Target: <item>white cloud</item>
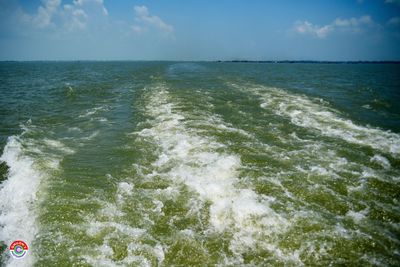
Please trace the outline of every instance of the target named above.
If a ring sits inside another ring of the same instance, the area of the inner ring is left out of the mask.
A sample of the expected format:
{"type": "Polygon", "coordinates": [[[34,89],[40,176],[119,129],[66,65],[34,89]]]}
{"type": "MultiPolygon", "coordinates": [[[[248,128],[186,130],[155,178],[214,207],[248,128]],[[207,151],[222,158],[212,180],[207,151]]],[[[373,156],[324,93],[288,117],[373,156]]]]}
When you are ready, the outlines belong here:
{"type": "Polygon", "coordinates": [[[345,19],[338,18],[332,23],[334,26],[343,27],[357,27],[363,25],[371,25],[373,22],[370,16],[366,15],[364,15],[359,18],[355,18],[345,19]]]}
{"type": "Polygon", "coordinates": [[[64,5],[64,10],[68,16],[68,18],[65,23],[66,28],[71,31],[76,29],[81,30],[85,29],[86,27],[87,20],[88,16],[84,10],[76,7],[72,5],[64,5]]]}
{"type": "Polygon", "coordinates": [[[105,7],[104,5],[104,1],[102,0],[74,0],[73,3],[76,6],[82,7],[83,6],[86,4],[88,4],[92,3],[96,4],[100,6],[104,15],[107,16],[109,15],[108,11],[105,7]]]}
{"type": "Polygon", "coordinates": [[[164,33],[169,34],[173,33],[174,29],[172,25],[170,25],[163,21],[160,17],[153,15],[151,15],[147,7],[145,6],[134,6],[135,16],[136,14],[135,20],[143,26],[135,25],[131,27],[134,32],[139,33],[143,32],[144,31],[146,26],[149,26],[157,29],[163,32],[164,33]]]}
{"type": "Polygon", "coordinates": [[[147,7],[145,6],[134,6],[134,10],[136,14],[137,15],[141,17],[148,16],[149,16],[149,12],[147,7]]]}
{"type": "Polygon", "coordinates": [[[294,29],[297,33],[302,34],[310,34],[315,36],[319,38],[324,38],[328,35],[331,30],[332,32],[332,26],[328,25],[323,26],[321,27],[313,24],[307,21],[297,21],[295,24],[294,29]]]}
{"type": "Polygon", "coordinates": [[[86,29],[89,21],[89,17],[91,17],[91,21],[95,20],[94,17],[103,16],[108,16],[108,12],[104,5],[103,0],[73,0],[72,4],[68,4],[64,5],[64,25],[68,31],[78,30],[82,30],[86,29]]]}
{"type": "Polygon", "coordinates": [[[38,9],[37,14],[33,17],[32,21],[34,25],[35,26],[39,28],[44,28],[49,26],[52,25],[52,19],[53,17],[56,13],[61,3],[61,0],[44,0],[42,5],[38,7],[38,9]]]}
{"type": "Polygon", "coordinates": [[[103,0],[75,0],[70,4],[65,4],[61,9],[61,4],[62,0],[42,0],[42,4],[38,8],[36,14],[32,15],[27,14],[24,12],[20,12],[20,21],[26,24],[30,24],[35,27],[43,29],[54,26],[57,22],[62,24],[69,30],[77,29],[81,30],[85,29],[88,22],[89,16],[93,17],[93,14],[100,14],[96,12],[99,12],[104,16],[108,16],[108,12],[104,5],[103,0]]]}
{"type": "Polygon", "coordinates": [[[358,18],[350,18],[348,19],[336,18],[332,23],[322,26],[315,25],[307,21],[299,21],[295,22],[294,27],[294,32],[301,34],[309,34],[321,39],[327,37],[329,34],[338,29],[348,30],[352,32],[361,32],[361,29],[366,26],[370,26],[377,25],[373,21],[371,17],[367,15],[365,15],[358,18]]]}
{"type": "Polygon", "coordinates": [[[103,14],[106,16],[110,15],[109,14],[107,9],[103,6],[102,11],[103,9],[103,14]]]}
{"type": "Polygon", "coordinates": [[[143,32],[144,30],[143,28],[137,25],[132,25],[131,28],[134,33],[139,34],[143,32]]]}

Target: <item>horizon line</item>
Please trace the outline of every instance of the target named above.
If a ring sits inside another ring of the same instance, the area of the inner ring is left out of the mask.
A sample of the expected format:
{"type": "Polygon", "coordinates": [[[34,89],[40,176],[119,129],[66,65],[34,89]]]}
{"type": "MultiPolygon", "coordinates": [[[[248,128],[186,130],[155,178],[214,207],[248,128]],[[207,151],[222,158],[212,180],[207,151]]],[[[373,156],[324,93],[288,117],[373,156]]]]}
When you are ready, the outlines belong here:
{"type": "Polygon", "coordinates": [[[400,60],[253,60],[241,59],[223,60],[219,59],[211,60],[161,60],[163,59],[158,60],[152,59],[150,60],[142,59],[83,59],[32,59],[28,60],[0,60],[1,63],[8,62],[206,62],[229,63],[334,63],[338,64],[343,63],[359,63],[392,64],[400,64],[400,60]]]}

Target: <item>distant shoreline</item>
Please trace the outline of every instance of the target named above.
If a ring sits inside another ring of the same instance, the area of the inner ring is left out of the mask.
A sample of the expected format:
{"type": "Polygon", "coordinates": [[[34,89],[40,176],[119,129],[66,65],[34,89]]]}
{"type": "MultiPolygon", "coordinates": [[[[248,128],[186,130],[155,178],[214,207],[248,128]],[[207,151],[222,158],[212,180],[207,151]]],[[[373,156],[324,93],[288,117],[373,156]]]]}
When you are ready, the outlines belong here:
{"type": "Polygon", "coordinates": [[[400,64],[400,61],[393,60],[393,61],[388,60],[376,61],[365,61],[361,60],[357,61],[329,61],[321,60],[323,61],[313,60],[180,60],[182,61],[176,60],[0,60],[0,63],[24,63],[47,62],[51,63],[64,62],[73,62],[77,63],[92,62],[205,62],[228,63],[250,63],[273,64],[400,64]]]}
{"type": "Polygon", "coordinates": [[[281,63],[292,64],[304,63],[309,64],[400,64],[400,61],[325,61],[303,60],[280,60],[276,61],[270,60],[253,60],[229,60],[225,61],[223,60],[219,60],[215,62],[222,63],[272,63],[283,64],[281,63]]]}

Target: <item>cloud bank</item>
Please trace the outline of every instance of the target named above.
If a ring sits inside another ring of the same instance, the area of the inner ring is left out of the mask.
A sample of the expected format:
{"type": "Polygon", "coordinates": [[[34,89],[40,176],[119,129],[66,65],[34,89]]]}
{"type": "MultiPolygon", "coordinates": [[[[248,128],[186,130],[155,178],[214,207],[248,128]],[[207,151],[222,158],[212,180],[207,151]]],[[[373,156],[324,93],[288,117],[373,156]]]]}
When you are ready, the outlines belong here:
{"type": "Polygon", "coordinates": [[[82,30],[86,29],[87,24],[89,21],[89,17],[88,12],[91,13],[92,18],[99,14],[102,16],[108,16],[108,11],[104,5],[103,0],[74,0],[72,3],[63,5],[61,0],[42,0],[42,2],[39,6],[34,14],[30,14],[26,13],[19,8],[16,13],[17,18],[17,22],[21,25],[26,28],[32,27],[36,29],[43,30],[50,28],[55,28],[60,29],[63,27],[69,31],[76,30],[82,30]]]}
{"type": "Polygon", "coordinates": [[[143,5],[141,6],[134,6],[135,18],[135,22],[136,20],[137,24],[131,26],[131,29],[136,33],[141,33],[145,31],[150,27],[158,30],[166,34],[172,34],[174,30],[173,26],[168,24],[161,19],[160,17],[153,15],[151,15],[147,7],[143,5]]]}
{"type": "Polygon", "coordinates": [[[307,21],[296,21],[294,24],[293,29],[295,33],[306,35],[308,34],[321,39],[325,38],[331,33],[335,31],[340,29],[348,31],[355,33],[362,31],[364,27],[369,27],[377,25],[372,19],[369,15],[365,15],[358,18],[351,18],[347,19],[337,18],[331,23],[323,26],[315,25],[307,21]]]}
{"type": "Polygon", "coordinates": [[[59,7],[61,3],[61,0],[47,0],[43,2],[43,5],[38,7],[37,13],[32,19],[33,24],[37,27],[40,28],[44,28],[49,26],[52,25],[52,19],[55,14],[56,14],[59,7]]]}

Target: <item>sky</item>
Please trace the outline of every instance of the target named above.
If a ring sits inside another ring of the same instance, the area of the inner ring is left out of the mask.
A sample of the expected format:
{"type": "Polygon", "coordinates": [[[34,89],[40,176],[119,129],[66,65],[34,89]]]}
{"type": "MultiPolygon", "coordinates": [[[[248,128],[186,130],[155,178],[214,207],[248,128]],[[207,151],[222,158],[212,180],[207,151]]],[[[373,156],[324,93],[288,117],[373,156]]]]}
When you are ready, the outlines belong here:
{"type": "Polygon", "coordinates": [[[400,60],[400,0],[212,0],[0,0],[0,60],[239,60],[393,60],[400,60]]]}

